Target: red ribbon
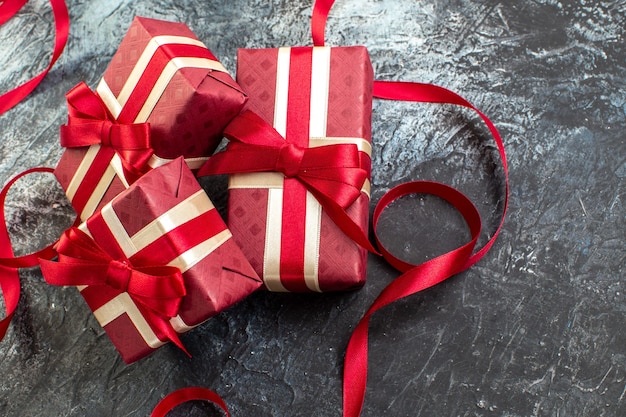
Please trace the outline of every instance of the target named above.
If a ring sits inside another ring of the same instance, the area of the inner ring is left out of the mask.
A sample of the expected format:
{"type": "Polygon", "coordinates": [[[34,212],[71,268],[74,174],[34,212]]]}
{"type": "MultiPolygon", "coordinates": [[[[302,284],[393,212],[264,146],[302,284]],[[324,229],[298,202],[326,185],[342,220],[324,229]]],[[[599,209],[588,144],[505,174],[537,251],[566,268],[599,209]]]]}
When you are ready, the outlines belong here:
{"type": "MultiPolygon", "coordinates": [[[[47,68],[42,72],[28,81],[12,90],[0,95],[0,114],[4,113],[16,105],[35,89],[51,69],[60,56],[66,44],[69,33],[69,17],[66,5],[63,0],[50,0],[51,5],[55,21],[55,43],[51,59],[47,68]]],[[[0,25],[6,22],[20,10],[27,1],[25,0],[5,0],[0,6],[0,25]]]]}
{"type": "Polygon", "coordinates": [[[218,174],[229,174],[259,172],[281,172],[288,178],[297,179],[306,189],[312,193],[333,221],[351,238],[358,244],[375,253],[377,253],[359,226],[344,211],[361,195],[361,189],[368,176],[367,171],[360,166],[359,151],[355,144],[336,144],[310,148],[304,148],[288,142],[268,123],[252,111],[244,111],[225,128],[224,134],[230,141],[225,151],[213,155],[198,172],[198,176],[218,174]]]}
{"type": "Polygon", "coordinates": [[[60,144],[64,147],[82,147],[97,144],[112,148],[120,156],[127,180],[131,183],[144,173],[146,165],[153,153],[150,143],[150,128],[149,123],[122,124],[116,121],[109,113],[106,107],[98,95],[91,90],[85,83],[81,82],[69,91],[66,95],[68,107],[68,124],[61,126],[60,144]]]}
{"type": "Polygon", "coordinates": [[[4,338],[9,325],[17,307],[20,295],[20,285],[18,268],[24,268],[38,266],[40,258],[52,259],[57,255],[53,248],[54,243],[40,250],[30,254],[16,257],[13,252],[12,246],[6,225],[4,210],[6,198],[9,190],[20,178],[32,173],[52,173],[53,169],[40,167],[27,170],[13,177],[3,188],[0,192],[0,257],[0,286],[2,290],[6,312],[6,317],[0,321],[0,341],[4,338]]]}
{"type": "Polygon", "coordinates": [[[179,405],[189,401],[208,401],[213,403],[220,407],[224,412],[227,417],[230,417],[230,414],[225,403],[218,394],[208,389],[200,387],[189,387],[180,389],[169,394],[160,401],[151,413],[151,417],[164,417],[173,409],[179,405]]]}
{"type": "MultiPolygon", "coordinates": [[[[472,255],[481,227],[480,217],[470,200],[457,190],[442,184],[423,181],[405,183],[391,190],[381,198],[375,210],[373,221],[377,244],[385,259],[403,274],[385,288],[365,314],[356,327],[349,341],[344,362],[343,397],[343,417],[357,417],[361,414],[366,388],[368,352],[368,328],[370,316],[382,307],[433,286],[468,268],[478,261],[490,250],[502,228],[507,210],[509,193],[508,170],[504,146],[500,135],[493,123],[481,112],[469,102],[454,92],[435,85],[419,83],[374,81],[373,96],[381,99],[448,104],[453,104],[469,108],[477,112],[489,129],[497,145],[503,166],[506,187],[501,221],[496,231],[485,245],[472,255]],[[382,246],[376,234],[376,225],[381,214],[388,205],[396,199],[411,193],[423,193],[435,195],[448,201],[462,214],[469,226],[472,234],[472,240],[465,245],[419,265],[412,265],[394,256],[382,246]]],[[[324,46],[324,32],[327,19],[334,0],[316,0],[312,17],[312,34],[315,46],[324,46]]]]}
{"type": "Polygon", "coordinates": [[[177,316],[182,298],[187,294],[180,269],[170,266],[132,265],[128,259],[115,259],[109,253],[86,234],[77,228],[73,227],[66,231],[61,237],[56,247],[58,254],[58,262],[41,259],[41,270],[48,284],[67,286],[90,285],[106,285],[121,292],[126,292],[136,304],[144,307],[142,311],[148,322],[163,332],[167,338],[187,353],[176,332],[170,324],[168,319],[177,316]]]}

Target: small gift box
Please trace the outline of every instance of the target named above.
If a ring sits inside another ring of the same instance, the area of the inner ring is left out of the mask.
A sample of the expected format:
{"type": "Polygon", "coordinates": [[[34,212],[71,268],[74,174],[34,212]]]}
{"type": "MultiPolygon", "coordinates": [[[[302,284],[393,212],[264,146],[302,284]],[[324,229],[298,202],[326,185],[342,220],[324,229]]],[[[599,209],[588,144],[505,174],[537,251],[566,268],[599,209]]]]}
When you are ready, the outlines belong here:
{"type": "Polygon", "coordinates": [[[42,261],[42,271],[46,280],[53,285],[76,285],[126,363],[140,359],[168,341],[172,341],[182,348],[178,334],[187,331],[242,299],[260,287],[261,281],[240,250],[224,222],[181,157],[147,173],[80,225],[65,232],[56,247],[59,257],[58,262],[42,261]]]}
{"type": "Polygon", "coordinates": [[[224,132],[230,141],[225,151],[214,155],[200,171],[199,175],[231,173],[229,185],[228,224],[236,240],[263,281],[266,288],[271,291],[320,292],[354,289],[363,285],[366,277],[367,234],[371,159],[371,122],[373,71],[366,48],[357,47],[311,47],[239,50],[237,80],[249,96],[246,111],[232,121],[224,132]]]}
{"type": "Polygon", "coordinates": [[[61,144],[68,148],[61,159],[56,174],[78,214],[84,220],[149,169],[163,164],[179,156],[184,156],[191,169],[197,169],[215,149],[221,140],[223,127],[242,110],[247,97],[218,60],[195,36],[185,24],[145,18],[136,16],[93,94],[83,82],[68,93],[69,121],[61,130],[61,144]]]}

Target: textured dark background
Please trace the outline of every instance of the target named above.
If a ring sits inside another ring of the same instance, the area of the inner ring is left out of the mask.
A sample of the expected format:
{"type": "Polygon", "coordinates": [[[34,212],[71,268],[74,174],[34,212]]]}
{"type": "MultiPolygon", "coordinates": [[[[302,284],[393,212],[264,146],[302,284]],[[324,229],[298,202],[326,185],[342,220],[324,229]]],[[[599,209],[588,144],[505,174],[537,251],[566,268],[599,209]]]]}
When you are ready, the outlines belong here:
{"type": "MultiPolygon", "coordinates": [[[[511,183],[510,211],[504,229],[492,251],[469,271],[377,313],[371,324],[370,372],[363,416],[626,416],[626,307],[624,271],[625,243],[626,1],[546,0],[342,0],[333,8],[327,31],[328,45],[368,45],[378,79],[431,82],[457,91],[489,115],[501,131],[509,156],[511,183]]],[[[190,385],[207,386],[223,396],[235,416],[338,416],[341,412],[341,376],[344,350],[352,329],[379,291],[399,274],[371,255],[366,288],[349,294],[304,295],[259,293],[182,337],[193,356],[192,360],[170,345],[134,365],[125,366],[75,289],[47,287],[37,269],[22,271],[22,299],[8,335],[0,344],[0,416],[146,416],[167,392],[190,385]]],[[[64,55],[38,89],[22,103],[0,118],[0,182],[31,166],[54,166],[62,153],[57,133],[66,116],[64,93],[82,79],[94,88],[135,14],[185,22],[234,74],[236,48],[310,45],[311,2],[282,0],[93,1],[69,0],[72,29],[64,55]]],[[[394,184],[413,179],[431,179],[455,185],[474,199],[485,219],[484,238],[495,230],[502,207],[502,171],[491,138],[474,113],[449,106],[378,102],[374,106],[373,204],[394,184]]],[[[435,200],[416,196],[393,205],[381,225],[383,240],[408,260],[426,259],[465,241],[467,234],[457,213],[435,200]]],[[[54,240],[74,216],[60,189],[49,176],[20,181],[10,195],[6,210],[16,252],[25,253],[54,240]]],[[[47,1],[35,0],[0,30],[0,92],[28,79],[47,65],[53,41],[52,15],[47,1]]],[[[200,402],[176,409],[172,416],[220,415],[200,402]]],[[[219,208],[227,204],[223,181],[202,182],[219,208]]]]}

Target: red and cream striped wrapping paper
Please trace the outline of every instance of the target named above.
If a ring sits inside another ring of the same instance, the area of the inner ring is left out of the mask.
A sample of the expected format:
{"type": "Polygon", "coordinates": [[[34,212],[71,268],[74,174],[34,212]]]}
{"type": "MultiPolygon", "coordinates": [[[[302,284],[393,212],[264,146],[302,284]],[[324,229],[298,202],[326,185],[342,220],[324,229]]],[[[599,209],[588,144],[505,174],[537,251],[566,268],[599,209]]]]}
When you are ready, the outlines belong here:
{"type": "MultiPolygon", "coordinates": [[[[96,90],[112,117],[121,123],[150,123],[151,143],[154,153],[147,165],[156,167],[182,155],[192,169],[198,168],[215,149],[221,140],[221,133],[225,125],[240,112],[247,99],[242,90],[216,58],[185,24],[139,17],[135,17],[96,90]]],[[[70,148],[65,151],[56,170],[56,175],[83,221],[114,196],[129,186],[117,154],[111,158],[110,153],[100,152],[100,144],[88,147],[70,148]]]]}
{"type": "MultiPolygon", "coordinates": [[[[117,259],[127,259],[132,265],[165,265],[178,267],[183,274],[187,295],[183,298],[179,312],[170,322],[177,333],[184,333],[252,293],[263,284],[233,239],[231,233],[184,161],[180,158],[147,173],[78,227],[117,259]]],[[[80,292],[120,353],[125,362],[129,363],[144,357],[163,344],[166,339],[148,323],[142,314],[141,307],[130,298],[129,294],[105,285],[79,286],[80,292]]]]}
{"type": "MultiPolygon", "coordinates": [[[[371,172],[371,120],[373,71],[366,47],[312,47],[265,49],[241,49],[238,53],[237,81],[250,97],[246,108],[258,114],[275,128],[287,140],[301,147],[310,147],[341,143],[355,143],[358,148],[362,167],[371,172]]],[[[314,197],[295,178],[286,178],[279,172],[231,175],[229,183],[228,225],[236,239],[269,291],[318,292],[349,290],[363,286],[366,278],[366,252],[343,233],[328,216],[314,197]]],[[[367,234],[370,183],[368,179],[362,189],[361,195],[346,211],[367,234]]]]}

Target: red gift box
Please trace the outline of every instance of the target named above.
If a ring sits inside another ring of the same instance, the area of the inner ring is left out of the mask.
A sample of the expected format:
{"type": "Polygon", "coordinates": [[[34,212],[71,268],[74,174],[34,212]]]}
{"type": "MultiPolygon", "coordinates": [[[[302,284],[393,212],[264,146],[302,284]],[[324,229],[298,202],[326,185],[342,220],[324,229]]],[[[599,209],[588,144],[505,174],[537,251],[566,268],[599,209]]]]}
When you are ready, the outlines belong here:
{"type": "Polygon", "coordinates": [[[180,345],[176,335],[187,331],[242,299],[260,287],[261,281],[233,239],[231,233],[183,160],[179,158],[144,175],[76,229],[70,229],[58,243],[59,262],[42,262],[42,270],[47,281],[59,285],[78,285],[82,295],[127,364],[138,360],[170,340],[180,345]],[[154,313],[147,305],[167,298],[163,294],[145,304],[142,300],[148,296],[143,292],[137,296],[132,290],[138,286],[144,292],[147,285],[151,291],[158,291],[163,284],[159,284],[166,273],[171,275],[171,269],[182,274],[183,292],[169,316],[154,313]],[[142,283],[129,274],[156,274],[142,283]],[[100,249],[89,249],[94,245],[100,249]]]}
{"type": "Polygon", "coordinates": [[[104,110],[93,111],[95,99],[83,91],[68,97],[70,120],[62,129],[62,143],[68,148],[61,159],[57,171],[58,178],[83,221],[140,175],[129,175],[129,165],[136,165],[131,170],[141,173],[182,155],[192,169],[197,169],[215,149],[221,140],[223,127],[242,110],[247,98],[239,86],[215,57],[184,24],[145,18],[136,16],[96,89],[96,96],[104,110]],[[129,162],[126,154],[139,148],[125,133],[119,134],[116,127],[149,123],[149,137],[138,140],[150,143],[143,146],[143,154],[129,162]],[[96,145],[84,139],[86,132],[103,138],[94,139],[96,145]],[[116,141],[115,134],[122,138],[116,141]]]}
{"type": "MultiPolygon", "coordinates": [[[[356,200],[344,210],[351,219],[367,236],[371,158],[371,119],[373,72],[366,47],[313,47],[239,50],[237,80],[250,97],[246,109],[257,114],[274,128],[291,146],[287,152],[302,160],[302,150],[338,144],[353,144],[358,150],[358,165],[365,170],[367,179],[358,187],[356,200]]],[[[272,291],[305,291],[321,292],[346,290],[361,287],[366,279],[366,250],[348,237],[300,180],[290,177],[289,168],[285,173],[272,172],[236,174],[230,177],[229,192],[228,224],[235,238],[268,289],[272,291]]],[[[283,159],[284,153],[276,158],[283,159]]]]}

